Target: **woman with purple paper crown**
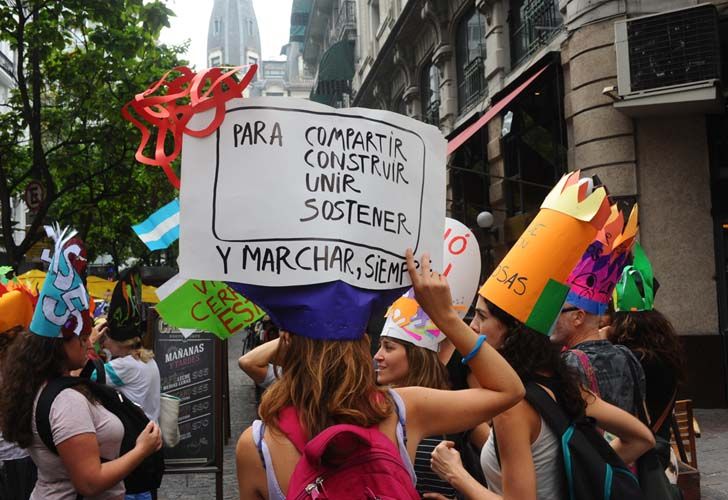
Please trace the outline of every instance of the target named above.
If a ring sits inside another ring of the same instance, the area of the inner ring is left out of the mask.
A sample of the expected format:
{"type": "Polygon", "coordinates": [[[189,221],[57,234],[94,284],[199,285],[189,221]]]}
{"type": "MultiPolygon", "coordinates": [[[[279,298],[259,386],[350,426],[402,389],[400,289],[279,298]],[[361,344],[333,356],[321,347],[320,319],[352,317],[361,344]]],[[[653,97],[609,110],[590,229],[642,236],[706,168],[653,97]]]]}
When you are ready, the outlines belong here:
{"type": "Polygon", "coordinates": [[[125,491],[123,480],[149,455],[161,447],[161,436],[158,426],[151,422],[136,440],[136,446],[124,455],[118,456],[125,429],[118,417],[96,402],[83,384],[63,389],[51,400],[45,421],[47,442],[43,439],[36,424],[43,421],[43,416],[35,414],[44,388],[49,384],[59,382],[72,371],[83,368],[87,360],[91,322],[88,310],[88,297],[72,257],[80,255],[81,248],[70,240],[76,232],[47,227],[46,231],[55,242],[55,250],[29,330],[22,332],[7,354],[0,378],[0,425],[5,439],[27,448],[38,469],[38,478],[30,500],[63,500],[83,497],[87,500],[123,500],[125,491]]]}
{"type": "MultiPolygon", "coordinates": [[[[412,252],[407,252],[407,263],[417,301],[427,315],[460,352],[471,353],[465,357],[482,388],[456,391],[417,387],[389,389],[378,387],[371,366],[369,339],[364,334],[353,340],[318,340],[292,333],[289,344],[282,354],[282,375],[264,394],[259,410],[261,419],[243,433],[238,442],[236,453],[240,499],[282,499],[297,493],[291,489],[294,472],[307,442],[330,427],[339,424],[349,424],[380,434],[398,463],[390,466],[391,474],[403,470],[412,483],[399,486],[407,489],[407,494],[396,498],[420,498],[414,489],[415,476],[412,465],[418,445],[424,437],[465,431],[516,404],[523,396],[523,387],[516,374],[496,351],[478,339],[477,335],[461,320],[453,304],[446,278],[430,271],[429,257],[425,254],[417,272],[412,252]]],[[[333,498],[326,495],[327,481],[324,476],[307,486],[311,498],[333,498]]]]}

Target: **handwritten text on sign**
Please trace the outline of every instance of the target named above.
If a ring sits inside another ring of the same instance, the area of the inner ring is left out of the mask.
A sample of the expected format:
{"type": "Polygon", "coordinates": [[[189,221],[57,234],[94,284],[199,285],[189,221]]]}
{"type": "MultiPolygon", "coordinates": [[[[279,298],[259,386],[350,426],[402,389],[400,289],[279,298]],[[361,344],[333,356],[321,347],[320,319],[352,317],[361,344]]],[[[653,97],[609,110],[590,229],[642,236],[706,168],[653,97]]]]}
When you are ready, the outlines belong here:
{"type": "Polygon", "coordinates": [[[256,98],[230,102],[225,120],[214,136],[201,139],[186,137],[183,154],[182,212],[180,266],[184,276],[274,286],[320,283],[339,279],[355,285],[375,289],[399,287],[409,283],[403,256],[406,248],[430,252],[436,265],[441,261],[441,234],[444,217],[444,185],[445,141],[435,128],[393,113],[358,109],[336,110],[309,102],[290,99],[256,98]]]}

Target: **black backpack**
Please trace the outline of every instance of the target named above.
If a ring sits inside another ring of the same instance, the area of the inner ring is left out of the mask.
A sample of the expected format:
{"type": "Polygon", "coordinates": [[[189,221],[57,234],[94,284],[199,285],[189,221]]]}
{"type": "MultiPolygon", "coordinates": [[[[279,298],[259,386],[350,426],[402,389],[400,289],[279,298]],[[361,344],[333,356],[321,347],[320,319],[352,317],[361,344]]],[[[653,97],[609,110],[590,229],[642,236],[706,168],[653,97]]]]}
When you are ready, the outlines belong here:
{"type": "MultiPolygon", "coordinates": [[[[145,428],[149,421],[141,408],[112,387],[102,382],[105,376],[104,368],[97,369],[99,383],[80,377],[59,377],[49,382],[43,390],[38,400],[35,417],[38,434],[47,448],[54,453],[58,454],[52,438],[52,432],[50,427],[49,416],[52,403],[61,391],[81,385],[85,386],[96,400],[109,411],[118,417],[124,426],[124,434],[120,448],[119,455],[123,455],[135,447],[137,437],[145,428]]],[[[164,472],[164,463],[163,450],[160,449],[144,459],[142,463],[127,476],[124,481],[127,494],[141,493],[158,489],[161,483],[164,472]]],[[[102,457],[102,462],[108,461],[102,457]]]]}
{"type": "Polygon", "coordinates": [[[531,381],[526,383],[526,399],[541,416],[552,431],[560,437],[567,488],[570,500],[598,500],[605,499],[634,500],[645,500],[638,480],[598,431],[593,419],[583,417],[571,420],[558,404],[536,383],[531,381]]]}

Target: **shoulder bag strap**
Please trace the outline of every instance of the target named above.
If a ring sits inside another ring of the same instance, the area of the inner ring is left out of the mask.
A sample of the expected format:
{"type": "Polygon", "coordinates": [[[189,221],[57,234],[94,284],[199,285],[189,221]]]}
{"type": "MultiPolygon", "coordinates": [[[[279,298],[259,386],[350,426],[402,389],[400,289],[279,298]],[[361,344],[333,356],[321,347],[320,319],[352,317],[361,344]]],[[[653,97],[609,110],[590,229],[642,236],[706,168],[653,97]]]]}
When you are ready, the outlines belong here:
{"type": "Polygon", "coordinates": [[[85,383],[85,379],[81,379],[77,377],[58,377],[48,382],[46,386],[43,388],[38,400],[35,411],[36,428],[40,438],[46,447],[55,454],[59,454],[53,441],[52,432],[49,418],[52,405],[56,397],[65,389],[81,384],[85,383]]]}
{"type": "Polygon", "coordinates": [[[630,370],[633,382],[633,390],[634,406],[637,410],[637,416],[646,426],[651,428],[651,420],[645,405],[645,401],[640,388],[638,375],[631,358],[628,355],[627,364],[630,370]]]}
{"type": "Polygon", "coordinates": [[[571,349],[570,351],[576,356],[580,363],[589,383],[589,389],[597,396],[601,397],[599,388],[597,378],[592,365],[587,355],[582,350],[578,349],[571,349]]]}

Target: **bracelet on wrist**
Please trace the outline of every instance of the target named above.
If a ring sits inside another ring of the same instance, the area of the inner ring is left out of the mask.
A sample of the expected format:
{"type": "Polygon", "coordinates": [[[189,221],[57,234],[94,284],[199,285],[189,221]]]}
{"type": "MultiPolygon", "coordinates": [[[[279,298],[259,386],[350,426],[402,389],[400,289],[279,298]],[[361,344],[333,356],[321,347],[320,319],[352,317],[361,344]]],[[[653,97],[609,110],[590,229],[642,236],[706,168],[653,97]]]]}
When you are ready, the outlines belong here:
{"type": "Polygon", "coordinates": [[[462,358],[461,363],[464,365],[470,362],[477,354],[486,340],[488,336],[480,334],[478,338],[475,345],[471,351],[471,352],[462,358]]]}

